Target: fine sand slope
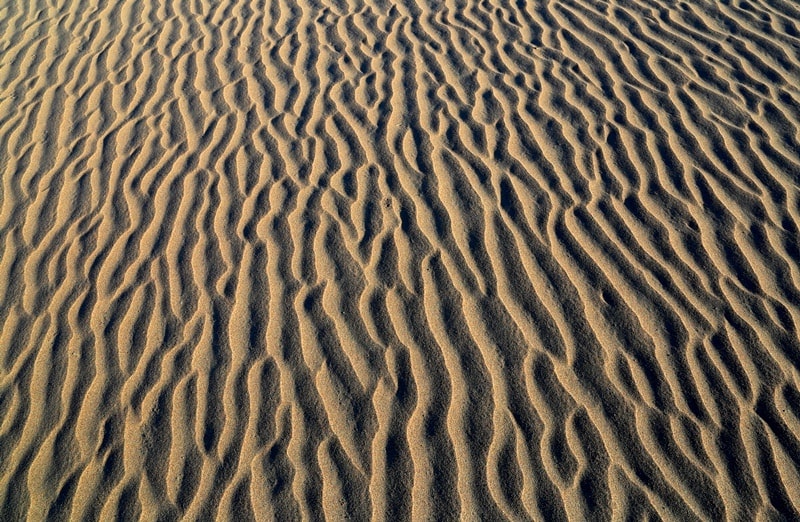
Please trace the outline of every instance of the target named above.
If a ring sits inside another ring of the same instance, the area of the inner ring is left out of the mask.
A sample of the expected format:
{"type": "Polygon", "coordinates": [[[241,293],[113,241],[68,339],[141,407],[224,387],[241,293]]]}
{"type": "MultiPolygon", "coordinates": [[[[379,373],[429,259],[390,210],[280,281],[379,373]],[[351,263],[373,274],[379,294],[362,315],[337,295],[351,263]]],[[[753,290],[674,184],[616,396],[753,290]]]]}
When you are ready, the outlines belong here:
{"type": "Polygon", "coordinates": [[[798,519],[800,498],[800,8],[789,0],[0,0],[0,520],[344,519],[365,520],[798,519]]]}

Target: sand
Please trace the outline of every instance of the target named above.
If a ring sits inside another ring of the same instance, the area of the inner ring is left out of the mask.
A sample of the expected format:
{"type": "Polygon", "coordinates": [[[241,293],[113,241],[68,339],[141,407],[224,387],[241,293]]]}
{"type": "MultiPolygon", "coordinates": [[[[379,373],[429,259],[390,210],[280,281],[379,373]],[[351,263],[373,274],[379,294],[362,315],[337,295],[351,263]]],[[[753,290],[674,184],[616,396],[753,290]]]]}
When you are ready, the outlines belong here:
{"type": "Polygon", "coordinates": [[[800,520],[800,7],[790,0],[330,0],[0,0],[0,521],[19,520],[671,520],[800,520]]]}

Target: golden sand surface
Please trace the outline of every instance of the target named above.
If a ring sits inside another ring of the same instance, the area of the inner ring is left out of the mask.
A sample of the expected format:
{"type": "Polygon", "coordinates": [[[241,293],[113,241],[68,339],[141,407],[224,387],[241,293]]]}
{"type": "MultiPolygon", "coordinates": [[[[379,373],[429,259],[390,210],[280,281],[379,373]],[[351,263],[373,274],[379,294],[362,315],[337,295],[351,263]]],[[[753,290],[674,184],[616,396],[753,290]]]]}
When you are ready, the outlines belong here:
{"type": "Polygon", "coordinates": [[[661,520],[799,520],[800,495],[800,5],[785,0],[0,0],[0,520],[661,520]]]}

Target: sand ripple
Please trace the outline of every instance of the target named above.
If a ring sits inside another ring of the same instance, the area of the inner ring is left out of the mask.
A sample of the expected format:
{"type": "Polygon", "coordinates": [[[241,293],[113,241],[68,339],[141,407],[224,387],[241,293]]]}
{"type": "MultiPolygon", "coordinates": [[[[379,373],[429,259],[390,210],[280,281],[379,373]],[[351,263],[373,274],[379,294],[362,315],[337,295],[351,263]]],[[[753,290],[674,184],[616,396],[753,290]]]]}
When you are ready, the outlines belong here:
{"type": "Polygon", "coordinates": [[[800,9],[788,0],[517,0],[506,2],[450,0],[162,0],[0,0],[0,520],[332,519],[429,520],[800,519],[800,150],[800,9]]]}

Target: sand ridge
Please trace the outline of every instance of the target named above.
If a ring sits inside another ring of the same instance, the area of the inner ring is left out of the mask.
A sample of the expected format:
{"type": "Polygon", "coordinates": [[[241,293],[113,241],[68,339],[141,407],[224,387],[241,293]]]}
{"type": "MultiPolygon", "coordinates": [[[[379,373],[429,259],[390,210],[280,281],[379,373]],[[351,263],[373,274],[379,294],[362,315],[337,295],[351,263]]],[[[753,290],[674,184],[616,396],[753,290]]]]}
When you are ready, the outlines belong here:
{"type": "Polygon", "coordinates": [[[800,189],[800,8],[785,0],[481,0],[159,0],[0,0],[0,520],[346,519],[407,520],[800,519],[800,189]]]}

